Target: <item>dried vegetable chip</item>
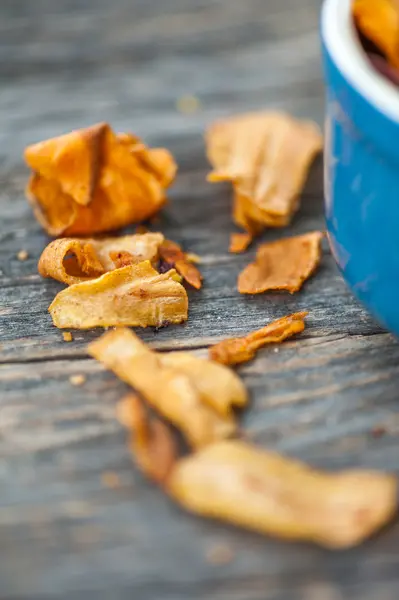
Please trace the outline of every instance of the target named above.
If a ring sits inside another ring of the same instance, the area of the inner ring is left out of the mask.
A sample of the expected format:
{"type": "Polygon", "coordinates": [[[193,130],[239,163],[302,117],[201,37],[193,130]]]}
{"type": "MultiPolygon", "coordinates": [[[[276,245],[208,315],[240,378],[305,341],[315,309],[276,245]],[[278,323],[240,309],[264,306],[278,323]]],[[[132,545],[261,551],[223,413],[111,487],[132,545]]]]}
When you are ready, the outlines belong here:
{"type": "Polygon", "coordinates": [[[117,410],[117,414],[122,424],[130,430],[135,435],[131,435],[130,445],[136,461],[141,470],[152,480],[160,484],[165,483],[176,461],[177,455],[177,448],[173,437],[167,425],[155,418],[150,419],[146,410],[138,396],[134,394],[129,394],[118,403],[117,410]]]}
{"type": "Polygon", "coordinates": [[[186,255],[178,244],[169,240],[165,240],[161,245],[159,249],[159,253],[161,258],[161,268],[165,269],[170,268],[175,268],[176,270],[183,278],[187,282],[196,289],[200,289],[202,285],[202,277],[200,272],[194,265],[192,260],[190,260],[190,255],[186,255]]]}
{"type": "Polygon", "coordinates": [[[398,68],[399,66],[399,4],[397,0],[354,0],[352,7],[353,15],[357,26],[363,35],[375,44],[379,50],[383,52],[391,65],[398,68]]]}
{"type": "Polygon", "coordinates": [[[232,181],[234,189],[234,203],[233,216],[236,223],[253,235],[258,233],[267,226],[280,227],[287,225],[298,207],[299,197],[306,180],[309,169],[315,156],[322,149],[322,136],[317,125],[309,121],[300,121],[286,114],[277,112],[260,112],[240,115],[215,122],[206,133],[207,155],[214,169],[208,176],[210,182],[232,181]]]}
{"type": "Polygon", "coordinates": [[[107,124],[102,123],[86,129],[79,130],[29,146],[25,151],[25,159],[33,174],[27,188],[27,196],[33,207],[36,217],[49,234],[54,236],[81,234],[86,235],[118,228],[147,219],[159,211],[165,202],[165,190],[173,180],[176,170],[176,165],[170,153],[163,149],[149,149],[137,138],[128,134],[115,135],[107,124]]]}
{"type": "Polygon", "coordinates": [[[252,242],[252,235],[245,233],[232,233],[230,237],[230,241],[229,252],[238,254],[244,252],[252,242]]]}
{"type": "Polygon", "coordinates": [[[249,361],[254,357],[258,349],[268,344],[275,343],[279,343],[303,331],[305,327],[304,317],[308,314],[305,312],[299,312],[274,321],[263,328],[253,332],[243,337],[226,339],[209,348],[209,355],[211,359],[221,364],[232,365],[249,361]]]}
{"type": "Polygon", "coordinates": [[[220,441],[178,461],[168,480],[168,491],[179,503],[192,512],[206,516],[221,519],[262,533],[289,539],[311,541],[335,549],[355,546],[391,519],[396,511],[398,486],[395,476],[369,471],[351,470],[334,473],[326,473],[313,469],[302,463],[255,447],[239,441],[220,441]]]}
{"type": "Polygon", "coordinates": [[[272,290],[285,290],[291,293],[297,292],[302,286],[305,280],[311,276],[319,264],[321,257],[321,241],[323,236],[322,232],[315,231],[307,234],[278,240],[274,242],[262,244],[258,248],[255,261],[247,266],[240,274],[238,278],[238,291],[243,294],[256,294],[272,290]]]}
{"type": "Polygon", "coordinates": [[[104,274],[99,278],[75,284],[61,291],[56,297],[49,308],[54,325],[60,328],[72,328],[85,329],[93,327],[122,326],[160,326],[171,323],[180,323],[188,319],[188,303],[187,294],[180,282],[180,278],[174,270],[160,275],[151,265],[148,260],[138,264],[117,269],[104,274]]]}
{"type": "Polygon", "coordinates": [[[38,266],[39,273],[44,277],[50,277],[69,285],[92,279],[114,269],[139,263],[148,260],[154,264],[158,259],[158,250],[165,237],[160,233],[147,233],[99,239],[64,238],[52,241],[44,250],[40,258],[38,266]]]}
{"type": "Polygon", "coordinates": [[[247,393],[241,381],[230,369],[185,353],[158,354],[150,349],[129,329],[119,329],[105,334],[98,340],[89,345],[88,352],[136,390],[154,408],[181,431],[191,446],[200,447],[233,434],[236,430],[236,422],[231,412],[233,406],[244,406],[247,402],[247,393]]]}

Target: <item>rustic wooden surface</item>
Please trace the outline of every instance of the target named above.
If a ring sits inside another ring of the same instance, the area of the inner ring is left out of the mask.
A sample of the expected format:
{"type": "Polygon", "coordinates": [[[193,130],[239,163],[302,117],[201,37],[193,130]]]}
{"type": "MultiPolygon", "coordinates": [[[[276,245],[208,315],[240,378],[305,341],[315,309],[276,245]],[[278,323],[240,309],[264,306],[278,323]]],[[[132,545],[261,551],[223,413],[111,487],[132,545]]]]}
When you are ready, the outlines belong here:
{"type": "MultiPolygon", "coordinates": [[[[203,258],[204,291],[191,294],[190,320],[185,326],[144,332],[142,337],[157,348],[191,348],[202,353],[209,342],[229,334],[246,332],[288,312],[304,308],[310,311],[308,330],[296,341],[261,352],[256,360],[240,369],[254,399],[242,421],[253,440],[326,467],[357,465],[397,470],[399,418],[398,403],[399,345],[379,328],[348,293],[326,248],[320,271],[297,296],[276,294],[241,298],[234,287],[238,272],[254,253],[235,257],[226,252],[231,225],[229,187],[207,185],[202,133],[206,124],[221,115],[268,106],[283,108],[322,123],[323,93],[320,70],[317,26],[319,0],[88,0],[3,0],[0,5],[0,570],[0,598],[56,599],[219,600],[376,600],[396,600],[399,581],[399,527],[394,525],[358,549],[336,554],[305,545],[282,543],[189,516],[173,505],[140,476],[130,460],[123,431],[114,419],[114,404],[127,388],[86,354],[85,347],[99,332],[76,332],[73,343],[66,344],[45,311],[60,286],[37,275],[36,262],[47,240],[22,196],[27,174],[20,157],[25,144],[105,119],[119,130],[133,130],[151,143],[165,145],[175,153],[181,169],[158,227],[203,258]],[[175,108],[178,97],[193,93],[201,102],[200,112],[184,116],[175,108]],[[229,564],[216,566],[209,562],[209,552],[218,545],[228,545],[234,556],[229,564]],[[88,379],[82,387],[72,387],[68,376],[81,373],[88,379]],[[107,473],[117,473],[119,486],[107,486],[107,473]],[[28,250],[29,260],[20,263],[16,256],[20,249],[28,250]],[[383,425],[387,432],[378,438],[372,431],[383,425]]],[[[322,227],[322,164],[317,161],[305,191],[301,211],[290,229],[265,233],[264,239],[322,227]]]]}

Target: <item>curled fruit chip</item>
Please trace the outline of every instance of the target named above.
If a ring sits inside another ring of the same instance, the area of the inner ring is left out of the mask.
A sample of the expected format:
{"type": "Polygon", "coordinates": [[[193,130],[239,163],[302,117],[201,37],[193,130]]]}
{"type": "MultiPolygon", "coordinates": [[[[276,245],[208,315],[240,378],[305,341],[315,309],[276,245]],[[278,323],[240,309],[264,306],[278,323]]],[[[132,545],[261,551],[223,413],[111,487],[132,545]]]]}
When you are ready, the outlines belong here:
{"type": "Polygon", "coordinates": [[[323,236],[322,232],[315,231],[307,234],[278,240],[274,242],[262,244],[258,248],[255,261],[247,266],[240,274],[238,278],[238,291],[243,294],[256,294],[271,290],[285,290],[293,294],[300,289],[305,280],[311,276],[319,264],[321,257],[321,241],[323,236]]]}
{"type": "Polygon", "coordinates": [[[311,468],[299,462],[254,447],[238,441],[221,441],[178,461],[168,481],[168,492],[181,504],[192,512],[230,522],[263,533],[288,539],[312,541],[330,548],[342,548],[356,545],[390,520],[397,508],[397,482],[395,477],[371,471],[346,471],[335,473],[325,473],[311,468]]]}
{"type": "Polygon", "coordinates": [[[85,129],[79,130],[29,146],[25,151],[25,160],[33,172],[27,190],[27,196],[33,207],[36,217],[49,234],[56,236],[60,235],[89,234],[115,229],[146,219],[158,212],[165,201],[165,190],[174,178],[176,166],[172,156],[164,149],[149,149],[137,138],[128,134],[115,135],[107,124],[101,123],[85,129]]]}
{"type": "Polygon", "coordinates": [[[270,343],[279,343],[292,336],[303,331],[305,327],[304,319],[307,314],[306,312],[299,312],[274,321],[263,328],[253,332],[244,337],[226,339],[209,348],[209,355],[211,359],[219,363],[229,365],[237,364],[249,361],[254,357],[258,349],[270,343]]]}
{"type": "Polygon", "coordinates": [[[131,386],[169,421],[182,431],[190,445],[199,447],[233,434],[236,429],[236,423],[231,411],[232,406],[244,406],[247,402],[247,393],[240,379],[229,369],[206,360],[197,358],[187,353],[174,353],[166,354],[153,352],[129,329],[119,329],[105,334],[98,340],[89,345],[88,352],[113,371],[123,380],[131,386]]]}
{"type": "Polygon", "coordinates": [[[119,402],[117,409],[117,413],[121,421],[132,433],[130,442],[131,448],[140,469],[151,479],[160,484],[165,483],[176,461],[177,455],[177,449],[172,435],[167,425],[155,418],[150,419],[145,408],[137,395],[133,394],[129,394],[119,402]]]}
{"type": "Polygon", "coordinates": [[[117,269],[104,274],[99,278],[75,284],[63,290],[56,296],[49,309],[54,325],[60,328],[72,328],[85,329],[93,327],[122,326],[161,326],[167,323],[180,323],[187,320],[188,302],[186,291],[179,282],[180,278],[174,270],[161,274],[154,270],[148,260],[138,264],[117,269]]]}
{"type": "Polygon", "coordinates": [[[352,9],[355,21],[359,29],[365,37],[372,41],[379,50],[383,52],[392,66],[399,67],[399,4],[397,0],[353,0],[352,9]]]}
{"type": "Polygon", "coordinates": [[[252,235],[245,233],[232,233],[230,237],[230,241],[229,252],[232,253],[241,253],[245,251],[252,242],[252,235]]]}
{"type": "Polygon", "coordinates": [[[160,256],[163,263],[163,267],[170,268],[174,267],[176,270],[183,278],[186,281],[196,289],[200,289],[202,285],[202,278],[201,274],[190,259],[190,256],[185,254],[178,244],[169,240],[165,240],[160,246],[159,251],[160,256]]]}
{"type": "Polygon", "coordinates": [[[135,264],[147,260],[153,263],[158,260],[158,249],[164,238],[161,233],[147,233],[130,235],[112,238],[92,239],[66,238],[55,240],[46,247],[40,258],[38,266],[39,273],[44,277],[51,277],[68,285],[92,279],[114,269],[135,264]]]}
{"type": "Polygon", "coordinates": [[[233,214],[235,222],[252,234],[258,234],[265,226],[280,227],[288,224],[298,207],[298,199],[306,180],[309,168],[315,156],[322,149],[322,138],[319,128],[312,122],[298,120],[286,114],[277,112],[260,112],[240,115],[216,122],[208,129],[206,137],[208,157],[214,169],[208,176],[210,182],[231,181],[234,187],[234,207],[233,214]]]}

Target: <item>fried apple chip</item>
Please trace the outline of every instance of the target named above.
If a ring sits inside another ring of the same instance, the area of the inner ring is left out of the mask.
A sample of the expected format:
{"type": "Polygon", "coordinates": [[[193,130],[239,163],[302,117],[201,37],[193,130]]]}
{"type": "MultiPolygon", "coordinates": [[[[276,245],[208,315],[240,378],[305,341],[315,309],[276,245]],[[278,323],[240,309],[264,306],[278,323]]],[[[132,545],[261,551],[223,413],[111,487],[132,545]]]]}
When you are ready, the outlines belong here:
{"type": "Polygon", "coordinates": [[[138,396],[132,393],[128,395],[119,402],[117,408],[117,414],[121,423],[131,431],[130,447],[137,463],[141,470],[152,480],[161,485],[166,482],[175,464],[177,457],[177,447],[170,430],[166,424],[155,418],[150,419],[146,409],[138,396]]]}
{"type": "Polygon", "coordinates": [[[229,252],[237,254],[244,252],[252,242],[252,235],[245,233],[232,233],[230,237],[230,241],[229,252]]]}
{"type": "Polygon", "coordinates": [[[191,512],[224,520],[266,534],[288,539],[312,541],[332,549],[351,547],[361,542],[392,518],[397,509],[398,482],[394,476],[371,471],[349,470],[336,473],[324,473],[299,462],[255,447],[240,441],[220,441],[180,460],[172,471],[168,481],[168,491],[178,502],[191,512]]]}
{"type": "Polygon", "coordinates": [[[230,369],[193,356],[187,353],[174,353],[166,354],[153,352],[129,329],[119,329],[106,333],[99,339],[89,345],[88,352],[124,381],[129,384],[154,408],[181,431],[190,445],[194,447],[200,447],[231,435],[236,431],[236,422],[231,412],[233,406],[244,406],[247,402],[247,393],[241,381],[230,369]]]}
{"type": "Polygon", "coordinates": [[[289,224],[298,207],[300,194],[305,183],[311,163],[322,147],[322,136],[319,129],[315,123],[296,119],[284,113],[269,111],[239,115],[215,122],[208,130],[206,136],[207,156],[214,169],[208,176],[210,182],[232,181],[234,189],[234,206],[233,213],[234,221],[253,235],[257,234],[266,227],[281,227],[289,224]]]}
{"type": "Polygon", "coordinates": [[[39,260],[38,269],[41,277],[50,277],[69,285],[92,279],[114,269],[132,265],[147,260],[154,264],[158,259],[158,250],[165,237],[160,233],[146,233],[99,239],[66,238],[55,240],[46,247],[39,260]]]}
{"type": "Polygon", "coordinates": [[[226,339],[209,348],[209,356],[212,360],[224,365],[232,365],[246,362],[254,358],[258,349],[268,344],[275,343],[280,343],[289,338],[303,331],[305,327],[304,317],[308,314],[305,312],[300,312],[276,320],[259,330],[253,332],[243,337],[226,339]]]}
{"type": "Polygon", "coordinates": [[[54,236],[79,234],[86,235],[115,229],[147,219],[159,211],[166,199],[165,190],[173,180],[177,167],[169,152],[161,148],[149,149],[137,138],[128,134],[115,135],[107,124],[101,123],[91,127],[79,130],[29,146],[25,151],[25,161],[34,172],[27,187],[27,196],[39,221],[49,234],[54,236]]]}
{"type": "Polygon", "coordinates": [[[196,289],[200,289],[202,285],[202,275],[190,259],[190,256],[185,253],[178,244],[169,240],[164,240],[159,249],[159,253],[161,258],[161,267],[163,270],[169,268],[175,268],[176,270],[183,278],[187,282],[196,289]]]}
{"type": "Polygon", "coordinates": [[[257,251],[255,262],[249,264],[240,274],[238,278],[238,291],[243,294],[256,294],[274,290],[284,290],[293,293],[297,292],[303,284],[315,271],[321,260],[321,241],[324,234],[318,231],[306,234],[282,239],[269,243],[261,244],[257,251]]]}
{"type": "Polygon", "coordinates": [[[374,43],[377,48],[384,53],[390,64],[399,69],[399,4],[398,0],[354,0],[352,6],[353,15],[357,26],[363,35],[374,43]]]}
{"type": "Polygon", "coordinates": [[[172,323],[180,323],[188,319],[188,300],[186,291],[180,283],[180,278],[174,270],[160,275],[147,260],[138,264],[117,269],[104,274],[99,278],[75,284],[59,292],[48,309],[56,327],[84,329],[95,327],[120,326],[160,326],[172,323]]]}

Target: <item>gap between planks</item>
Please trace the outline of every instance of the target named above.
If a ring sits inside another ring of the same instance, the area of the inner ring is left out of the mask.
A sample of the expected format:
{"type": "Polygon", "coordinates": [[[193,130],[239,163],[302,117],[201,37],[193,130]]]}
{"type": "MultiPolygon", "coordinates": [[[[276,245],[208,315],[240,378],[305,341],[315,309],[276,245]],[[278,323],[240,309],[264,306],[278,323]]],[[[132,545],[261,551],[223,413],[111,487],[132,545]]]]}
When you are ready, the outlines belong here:
{"type": "MultiPolygon", "coordinates": [[[[376,336],[386,336],[388,339],[392,337],[389,332],[381,332],[381,330],[374,331],[360,334],[353,334],[349,333],[345,334],[328,333],[325,335],[316,335],[306,334],[294,339],[283,342],[283,346],[290,347],[297,345],[302,347],[309,346],[317,346],[334,343],[346,339],[355,339],[368,338],[376,336]]],[[[5,367],[9,365],[39,364],[63,361],[77,362],[91,359],[87,352],[81,351],[74,353],[69,343],[68,348],[64,350],[57,349],[49,354],[36,357],[25,358],[20,358],[0,359],[0,367],[5,367]]],[[[152,349],[160,352],[177,351],[196,351],[205,350],[214,344],[227,338],[225,336],[214,336],[216,337],[203,338],[197,341],[195,340],[182,342],[178,340],[174,342],[169,340],[164,342],[150,344],[152,349]]],[[[270,348],[282,345],[279,344],[270,344],[270,348]]]]}

